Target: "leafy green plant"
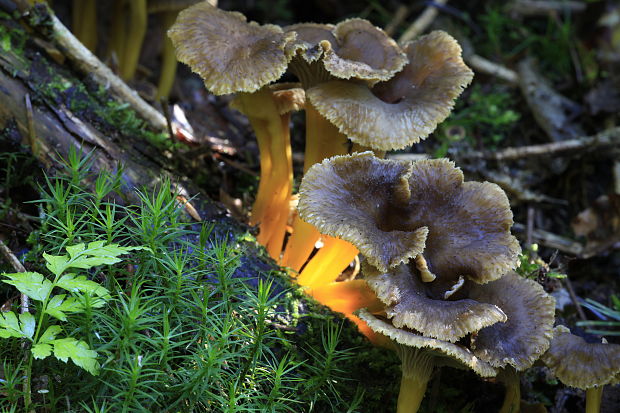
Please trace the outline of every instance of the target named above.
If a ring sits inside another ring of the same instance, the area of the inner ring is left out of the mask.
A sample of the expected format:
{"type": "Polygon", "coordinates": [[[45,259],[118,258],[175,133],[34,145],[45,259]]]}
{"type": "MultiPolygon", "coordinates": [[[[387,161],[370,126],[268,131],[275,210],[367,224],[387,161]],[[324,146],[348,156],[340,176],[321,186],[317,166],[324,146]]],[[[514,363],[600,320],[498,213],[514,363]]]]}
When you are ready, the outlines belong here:
{"type": "MultiPolygon", "coordinates": [[[[360,381],[372,359],[378,369],[397,361],[385,357],[377,362],[378,349],[366,348],[354,358],[353,353],[364,344],[353,328],[332,320],[334,315],[317,315],[323,309],[306,304],[306,312],[299,313],[303,293],[288,286],[283,275],[248,265],[247,249],[254,245],[244,241],[245,231],[236,234],[218,232],[212,223],[198,225],[187,221],[170,180],[163,179],[153,191],[137,191],[135,204],[118,204],[119,173],[91,174],[91,157],[72,150],[60,174],[46,179],[41,186],[41,199],[36,203],[41,213],[41,227],[30,236],[32,248],[25,259],[43,275],[49,267],[52,275],[31,280],[31,291],[47,286],[50,297],[31,301],[35,330],[31,339],[11,337],[0,341],[0,360],[6,365],[4,375],[0,370],[0,391],[13,399],[0,398],[0,409],[24,409],[23,377],[28,377],[32,402],[25,403],[38,411],[218,411],[235,412],[360,411],[361,406],[381,406],[388,392],[380,381],[360,381]],[[73,362],[64,363],[56,357],[54,344],[40,339],[51,326],[61,328],[51,340],[73,338],[93,354],[96,377],[73,362]],[[98,265],[88,251],[97,246],[104,248],[112,245],[141,245],[145,248],[125,247],[132,253],[131,266],[105,253],[111,262],[102,278],[92,269],[68,267],[76,263],[98,265]],[[50,344],[48,357],[36,359],[30,349],[26,352],[20,344],[27,341],[32,344],[50,344]],[[89,291],[56,285],[72,273],[72,282],[88,282],[89,291]],[[369,361],[353,375],[351,371],[360,356],[369,361]],[[302,322],[308,332],[303,336],[295,327],[302,322]],[[64,322],[52,314],[60,310],[66,318],[64,322]],[[368,388],[382,389],[381,398],[368,388]]],[[[15,295],[12,285],[0,283],[6,296],[15,295]]],[[[20,316],[15,313],[20,333],[20,316]]]]}
{"type": "Polygon", "coordinates": [[[458,101],[456,108],[441,126],[436,134],[441,144],[434,154],[435,157],[444,157],[451,145],[458,141],[465,141],[471,146],[476,145],[475,137],[481,136],[485,137],[483,143],[486,148],[493,149],[504,139],[521,116],[513,109],[514,103],[514,97],[507,91],[500,89],[485,91],[478,85],[474,85],[469,95],[458,101]]]}
{"type": "Polygon", "coordinates": [[[524,248],[519,258],[520,260],[520,266],[515,270],[523,277],[534,279],[538,279],[542,277],[546,277],[559,279],[566,278],[566,274],[556,271],[551,269],[548,263],[547,263],[537,255],[538,249],[538,244],[531,244],[524,248]]]}
{"type": "MultiPolygon", "coordinates": [[[[36,316],[27,311],[17,314],[12,311],[0,313],[0,337],[5,339],[13,337],[29,341],[30,347],[25,372],[27,384],[25,388],[30,389],[30,385],[33,359],[44,359],[52,355],[59,360],[66,362],[70,359],[78,366],[96,376],[100,367],[97,361],[97,352],[91,349],[86,342],[70,336],[60,336],[63,328],[47,316],[66,323],[68,314],[76,314],[84,311],[84,295],[96,298],[90,303],[93,308],[101,308],[110,297],[109,291],[98,283],[83,276],[66,270],[87,270],[96,266],[113,264],[120,261],[119,256],[142,247],[121,247],[116,244],[105,244],[104,240],[86,244],[82,243],[66,247],[67,255],[55,255],[43,254],[47,269],[54,275],[51,280],[37,272],[3,273],[3,282],[12,285],[29,298],[39,304],[36,316]],[[53,294],[55,288],[71,293],[53,294]]],[[[24,395],[29,400],[29,394],[24,395]]]]}

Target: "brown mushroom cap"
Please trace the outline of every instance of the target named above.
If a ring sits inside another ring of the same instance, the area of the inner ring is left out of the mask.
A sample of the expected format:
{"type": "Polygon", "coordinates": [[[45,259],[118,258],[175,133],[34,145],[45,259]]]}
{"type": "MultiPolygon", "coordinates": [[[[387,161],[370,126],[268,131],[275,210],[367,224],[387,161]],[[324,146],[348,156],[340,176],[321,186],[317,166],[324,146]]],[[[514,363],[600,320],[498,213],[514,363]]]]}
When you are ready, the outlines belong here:
{"type": "Polygon", "coordinates": [[[302,219],[315,226],[323,233],[344,239],[355,245],[371,264],[383,272],[418,255],[423,253],[431,272],[437,275],[438,280],[433,282],[445,290],[456,283],[461,275],[477,283],[485,283],[498,278],[518,265],[519,243],[510,233],[512,216],[506,195],[498,186],[490,183],[464,182],[462,172],[450,161],[443,159],[408,162],[378,159],[368,152],[344,156],[336,156],[313,166],[306,174],[301,185],[298,209],[302,219]]]}
{"type": "MultiPolygon", "coordinates": [[[[316,63],[321,57],[324,69],[332,76],[343,79],[364,79],[374,83],[389,79],[396,73],[401,70],[408,60],[396,42],[379,29],[366,20],[356,18],[343,21],[335,26],[312,23],[303,23],[285,27],[285,31],[297,33],[296,48],[306,64],[316,63]]],[[[308,70],[301,61],[293,66],[293,71],[301,78],[305,77],[308,70]]],[[[303,83],[314,84],[314,82],[301,79],[303,83]]],[[[320,73],[320,69],[316,68],[311,72],[320,73]]],[[[321,80],[325,80],[325,76],[321,75],[321,80]]]]}
{"type": "Polygon", "coordinates": [[[191,69],[202,77],[207,88],[213,93],[218,95],[239,92],[253,92],[265,85],[279,79],[286,70],[294,52],[286,46],[295,39],[295,33],[284,33],[280,27],[273,25],[260,25],[254,22],[248,23],[242,14],[220,10],[203,1],[180,12],[176,22],[168,32],[176,50],[178,60],[189,65],[191,69]]]}
{"type": "Polygon", "coordinates": [[[555,300],[545,292],[541,285],[532,280],[525,279],[514,272],[510,272],[497,280],[484,285],[477,285],[470,290],[468,296],[477,301],[493,304],[501,308],[507,316],[507,322],[494,324],[479,331],[472,339],[472,349],[478,357],[496,367],[503,367],[509,365],[520,371],[527,369],[547,350],[552,334],[555,312],[555,300]]]}
{"type": "Polygon", "coordinates": [[[419,276],[412,274],[411,266],[401,265],[387,273],[375,272],[365,264],[363,271],[368,285],[374,290],[378,297],[386,306],[385,311],[393,326],[397,328],[407,328],[415,330],[425,336],[429,336],[444,341],[454,342],[467,335],[500,322],[505,322],[507,318],[503,311],[495,305],[468,299],[460,299],[455,301],[432,298],[426,294],[425,284],[420,281],[419,276]]]}
{"type": "Polygon", "coordinates": [[[553,331],[553,336],[550,347],[541,359],[558,379],[563,383],[569,386],[584,389],[616,383],[620,378],[620,344],[587,343],[583,338],[572,334],[565,326],[557,326],[553,331]]]}
{"type": "Polygon", "coordinates": [[[353,141],[361,145],[382,150],[400,149],[418,142],[430,134],[449,114],[452,109],[455,99],[472,80],[473,72],[466,66],[461,57],[461,49],[455,39],[441,31],[435,31],[406,45],[405,50],[409,63],[398,73],[386,82],[379,83],[371,89],[365,84],[335,80],[318,84],[307,90],[308,97],[317,110],[353,141]]]}
{"type": "Polygon", "coordinates": [[[489,364],[481,360],[477,357],[468,349],[462,346],[455,344],[432,338],[421,336],[417,334],[397,328],[378,317],[373,315],[363,308],[356,313],[374,331],[388,337],[398,343],[412,348],[425,349],[433,353],[440,364],[446,364],[456,367],[455,364],[448,361],[441,361],[446,358],[451,359],[463,368],[469,368],[482,377],[494,377],[498,372],[489,364]]]}
{"type": "Polygon", "coordinates": [[[423,251],[428,228],[421,226],[410,231],[391,230],[385,231],[381,226],[381,214],[387,207],[390,201],[400,199],[404,204],[410,196],[407,180],[410,169],[409,163],[384,160],[374,157],[370,151],[352,156],[335,156],[315,165],[307,171],[300,187],[300,201],[298,205],[300,216],[303,220],[317,227],[322,233],[341,238],[354,244],[371,264],[383,270],[414,257],[423,251]]]}

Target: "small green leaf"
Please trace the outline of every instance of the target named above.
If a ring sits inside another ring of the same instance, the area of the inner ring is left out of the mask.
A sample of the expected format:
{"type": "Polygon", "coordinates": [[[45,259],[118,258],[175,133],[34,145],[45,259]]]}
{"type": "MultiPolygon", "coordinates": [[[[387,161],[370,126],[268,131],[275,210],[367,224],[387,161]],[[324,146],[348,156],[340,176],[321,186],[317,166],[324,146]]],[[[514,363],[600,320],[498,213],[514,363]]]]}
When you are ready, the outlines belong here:
{"type": "Polygon", "coordinates": [[[40,274],[36,272],[24,272],[18,273],[3,274],[10,280],[1,280],[6,283],[13,285],[22,293],[34,300],[43,301],[48,295],[53,287],[51,281],[47,280],[40,274]]]}
{"type": "Polygon", "coordinates": [[[80,243],[75,245],[66,247],[67,252],[68,252],[71,259],[75,259],[78,255],[80,253],[85,250],[85,245],[84,243],[80,243]]]}
{"type": "Polygon", "coordinates": [[[20,338],[24,337],[24,333],[21,330],[18,319],[14,312],[9,311],[7,312],[0,312],[0,338],[4,338],[15,337],[20,338]]]}
{"type": "Polygon", "coordinates": [[[28,338],[32,338],[34,334],[35,330],[35,326],[36,324],[34,316],[30,312],[26,312],[19,315],[20,325],[20,329],[23,334],[28,338]]]}
{"type": "Polygon", "coordinates": [[[105,299],[110,298],[109,291],[98,283],[94,281],[89,280],[84,276],[80,276],[76,277],[75,274],[64,274],[55,285],[71,292],[80,292],[93,295],[96,295],[105,299]]]}
{"type": "Polygon", "coordinates": [[[54,347],[54,356],[65,363],[70,358],[75,364],[84,369],[93,375],[98,375],[99,364],[96,359],[97,357],[97,352],[90,349],[85,341],[79,341],[68,336],[67,338],[57,339],[50,342],[54,347]]]}
{"type": "Polygon", "coordinates": [[[50,325],[46,330],[41,336],[38,341],[38,343],[46,343],[55,339],[56,335],[60,333],[61,331],[61,327],[57,325],[50,325]]]}
{"type": "Polygon", "coordinates": [[[83,305],[73,297],[70,297],[65,300],[66,294],[61,294],[55,296],[49,301],[45,310],[46,313],[62,321],[66,321],[66,313],[77,313],[83,311],[83,305]]]}
{"type": "Polygon", "coordinates": [[[69,260],[69,259],[66,255],[60,256],[56,256],[43,253],[43,258],[47,261],[46,266],[51,272],[57,276],[61,274],[66,270],[69,260]]]}
{"type": "Polygon", "coordinates": [[[139,250],[143,247],[121,247],[117,244],[111,244],[105,245],[105,241],[96,241],[88,244],[86,249],[83,244],[79,244],[66,248],[71,258],[68,267],[86,269],[96,266],[103,265],[110,265],[121,261],[118,256],[134,250],[139,250]]]}
{"type": "Polygon", "coordinates": [[[35,345],[34,345],[31,350],[32,353],[35,359],[43,359],[51,355],[52,351],[52,346],[49,344],[44,343],[40,343],[35,345]]]}

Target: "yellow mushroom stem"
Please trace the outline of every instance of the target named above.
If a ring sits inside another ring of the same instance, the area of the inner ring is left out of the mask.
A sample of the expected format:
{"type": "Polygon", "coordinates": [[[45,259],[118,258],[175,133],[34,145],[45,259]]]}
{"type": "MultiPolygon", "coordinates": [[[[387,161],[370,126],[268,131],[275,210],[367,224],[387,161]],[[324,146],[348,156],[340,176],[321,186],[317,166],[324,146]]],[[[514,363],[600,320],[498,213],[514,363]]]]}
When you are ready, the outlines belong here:
{"type": "Polygon", "coordinates": [[[348,242],[331,236],[324,235],[323,238],[324,245],[308,263],[301,272],[297,279],[298,284],[312,288],[334,282],[339,276],[355,258],[359,252],[357,248],[348,242]]]}
{"type": "Polygon", "coordinates": [[[112,7],[112,14],[114,17],[112,24],[110,37],[109,54],[108,58],[115,59],[119,69],[121,67],[124,56],[127,24],[126,17],[126,0],[114,0],[112,7]]]}
{"type": "MultiPolygon", "coordinates": [[[[306,141],[304,165],[304,173],[315,163],[320,162],[324,159],[336,155],[345,155],[348,151],[348,140],[346,136],[339,132],[337,128],[319,113],[310,102],[306,102],[305,112],[306,120],[306,141]]],[[[320,234],[315,227],[304,222],[296,215],[292,224],[293,232],[288,240],[281,264],[286,267],[290,267],[295,271],[299,271],[312,252],[316,241],[320,238],[320,234]]]]}
{"type": "Polygon", "coordinates": [[[599,413],[602,399],[602,395],[604,386],[597,386],[590,388],[586,389],[586,406],[585,413],[599,413]]]}
{"type": "Polygon", "coordinates": [[[520,381],[519,373],[512,367],[508,366],[503,370],[500,378],[505,387],[505,394],[503,404],[499,412],[500,413],[519,413],[521,404],[520,381]]]}
{"type": "Polygon", "coordinates": [[[97,23],[96,0],[73,0],[72,11],[72,28],[73,32],[80,42],[90,50],[94,52],[97,45],[97,23]]]}
{"type": "Polygon", "coordinates": [[[420,277],[423,282],[431,282],[435,280],[436,276],[429,270],[427,262],[422,254],[416,256],[415,260],[415,264],[417,269],[420,273],[420,277]]]}
{"type": "Polygon", "coordinates": [[[307,289],[306,292],[323,305],[327,306],[335,312],[343,313],[348,319],[355,323],[361,333],[365,335],[373,344],[378,345],[387,346],[390,341],[386,337],[371,330],[365,322],[352,313],[362,308],[366,308],[372,312],[377,312],[383,310],[383,305],[374,292],[370,288],[365,280],[353,280],[344,282],[334,282],[307,289]]]}
{"type": "Polygon", "coordinates": [[[289,212],[289,205],[292,189],[292,154],[290,144],[289,126],[290,114],[280,115],[271,91],[267,88],[263,88],[254,93],[239,93],[232,105],[247,116],[257,137],[261,161],[261,168],[259,188],[250,220],[251,225],[259,225],[258,242],[268,248],[268,252],[274,259],[278,259],[281,251],[289,212]]]}
{"type": "Polygon", "coordinates": [[[147,26],[147,7],[146,0],[130,0],[129,5],[130,15],[128,29],[124,40],[125,44],[123,55],[120,61],[120,72],[121,76],[124,80],[128,80],[134,77],[138,63],[147,26]]]}
{"type": "Polygon", "coordinates": [[[397,353],[401,359],[402,365],[402,374],[399,395],[397,405],[397,413],[415,413],[417,412],[424,397],[428,383],[434,367],[434,356],[429,352],[423,349],[410,347],[400,344],[396,344],[397,353]]]}
{"type": "Polygon", "coordinates": [[[174,23],[178,14],[176,11],[165,11],[161,15],[163,30],[163,45],[161,61],[161,66],[156,98],[159,100],[163,98],[167,99],[173,86],[176,74],[177,64],[174,48],[171,40],[167,35],[167,31],[174,23]]]}

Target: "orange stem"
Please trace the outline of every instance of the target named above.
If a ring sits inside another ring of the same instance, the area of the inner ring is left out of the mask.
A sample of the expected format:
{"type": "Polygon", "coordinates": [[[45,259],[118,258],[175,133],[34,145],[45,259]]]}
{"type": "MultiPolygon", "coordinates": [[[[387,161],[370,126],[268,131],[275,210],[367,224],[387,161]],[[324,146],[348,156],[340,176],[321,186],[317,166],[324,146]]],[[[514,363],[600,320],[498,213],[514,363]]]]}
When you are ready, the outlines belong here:
{"type": "Polygon", "coordinates": [[[288,114],[280,115],[270,90],[265,88],[251,94],[242,93],[238,95],[234,106],[247,116],[257,137],[261,161],[261,179],[250,222],[252,224],[259,224],[260,228],[257,240],[260,244],[268,247],[268,251],[274,259],[278,258],[281,251],[289,210],[289,202],[292,190],[292,158],[288,123],[290,118],[288,114]]]}
{"type": "Polygon", "coordinates": [[[346,241],[330,236],[324,236],[324,245],[308,263],[303,270],[297,279],[298,284],[312,288],[330,283],[335,281],[340,273],[347,267],[359,252],[356,247],[346,241]]]}
{"type": "MultiPolygon", "coordinates": [[[[306,143],[304,165],[304,173],[315,163],[320,162],[324,159],[336,155],[342,155],[347,153],[348,145],[348,140],[346,136],[338,131],[337,127],[332,124],[325,118],[307,100],[305,109],[306,119],[306,143]]],[[[287,243],[281,264],[298,272],[312,252],[315,244],[321,234],[312,226],[303,222],[297,215],[293,222],[293,232],[287,243]]]]}

